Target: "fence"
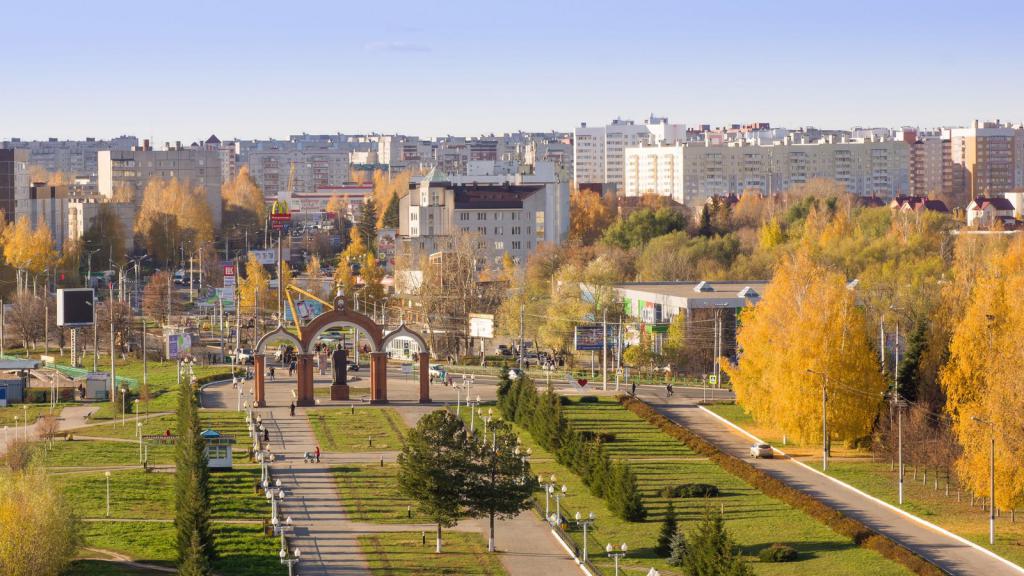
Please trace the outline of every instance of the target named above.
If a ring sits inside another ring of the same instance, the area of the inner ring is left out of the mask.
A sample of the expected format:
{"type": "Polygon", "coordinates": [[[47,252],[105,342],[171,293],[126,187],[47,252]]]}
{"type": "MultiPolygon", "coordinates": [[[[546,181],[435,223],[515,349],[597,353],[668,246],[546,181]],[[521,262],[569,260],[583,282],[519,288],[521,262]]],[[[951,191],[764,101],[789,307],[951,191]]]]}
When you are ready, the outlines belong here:
{"type": "MultiPolygon", "coordinates": [[[[41,366],[53,369],[71,380],[85,378],[89,371],[84,369],[41,360],[40,361],[41,366]]],[[[123,387],[132,390],[137,390],[139,384],[136,379],[120,376],[116,376],[115,380],[119,387],[123,387]]],[[[0,359],[11,360],[24,360],[24,358],[8,355],[0,355],[0,359]]]]}

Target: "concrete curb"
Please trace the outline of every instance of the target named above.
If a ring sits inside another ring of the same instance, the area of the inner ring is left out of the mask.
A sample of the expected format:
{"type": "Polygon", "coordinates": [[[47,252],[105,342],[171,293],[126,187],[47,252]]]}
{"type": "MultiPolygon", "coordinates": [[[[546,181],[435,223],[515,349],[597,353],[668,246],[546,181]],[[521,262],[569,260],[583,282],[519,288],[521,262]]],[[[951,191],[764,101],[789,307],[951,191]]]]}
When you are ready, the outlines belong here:
{"type": "Polygon", "coordinates": [[[581,570],[586,576],[594,576],[593,572],[590,572],[582,562],[569,547],[565,541],[560,537],[553,528],[549,531],[554,538],[573,559],[574,559],[581,570]]]}
{"type": "MultiPolygon", "coordinates": [[[[925,520],[889,503],[879,499],[800,461],[790,458],[790,462],[809,470],[855,493],[889,509],[925,527],[971,547],[1003,563],[1020,574],[1024,574],[1024,568],[986,548],[968,540],[939,526],[925,520]]],[[[702,406],[698,406],[701,410],[724,423],[735,430],[759,443],[765,442],[734,423],[702,406]]],[[[774,452],[786,456],[785,452],[773,447],[774,452]]]]}

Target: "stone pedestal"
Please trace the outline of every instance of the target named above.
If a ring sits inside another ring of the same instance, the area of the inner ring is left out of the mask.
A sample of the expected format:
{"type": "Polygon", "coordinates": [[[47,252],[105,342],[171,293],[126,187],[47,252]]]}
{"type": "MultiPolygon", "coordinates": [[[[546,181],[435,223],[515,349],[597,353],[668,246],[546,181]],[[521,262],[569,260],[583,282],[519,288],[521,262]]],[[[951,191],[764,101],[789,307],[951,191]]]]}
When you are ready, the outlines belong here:
{"type": "Polygon", "coordinates": [[[350,399],[350,386],[346,384],[335,384],[330,387],[331,401],[346,401],[350,399]]]}

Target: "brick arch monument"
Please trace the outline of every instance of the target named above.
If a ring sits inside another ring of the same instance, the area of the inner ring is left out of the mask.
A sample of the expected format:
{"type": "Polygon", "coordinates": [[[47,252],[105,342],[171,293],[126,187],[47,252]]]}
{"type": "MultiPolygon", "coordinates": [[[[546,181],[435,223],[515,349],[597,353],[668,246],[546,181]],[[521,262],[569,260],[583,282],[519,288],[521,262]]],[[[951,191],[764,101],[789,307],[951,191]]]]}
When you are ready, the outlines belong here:
{"type": "MultiPolygon", "coordinates": [[[[410,338],[419,343],[419,403],[429,403],[429,348],[421,335],[402,324],[395,330],[384,336],[383,327],[364,315],[349,309],[344,305],[344,299],[340,296],[334,300],[334,308],[324,312],[299,329],[299,337],[280,326],[262,336],[254,349],[254,399],[257,406],[265,406],[265,352],[267,344],[274,340],[287,340],[295,346],[297,354],[296,369],[297,374],[296,405],[301,406],[311,406],[315,404],[313,375],[315,346],[318,336],[327,329],[338,327],[352,327],[363,332],[371,345],[370,380],[371,403],[383,404],[388,402],[387,387],[387,354],[385,347],[392,339],[402,336],[410,338]]],[[[331,394],[332,400],[348,400],[348,385],[343,383],[332,385],[331,394]]]]}

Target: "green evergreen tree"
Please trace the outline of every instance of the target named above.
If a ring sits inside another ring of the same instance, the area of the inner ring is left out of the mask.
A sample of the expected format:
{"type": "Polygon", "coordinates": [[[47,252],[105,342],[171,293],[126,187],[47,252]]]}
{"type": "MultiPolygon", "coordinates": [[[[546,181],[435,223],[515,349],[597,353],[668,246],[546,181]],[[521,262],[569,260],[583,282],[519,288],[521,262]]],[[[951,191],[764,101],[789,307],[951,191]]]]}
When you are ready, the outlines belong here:
{"type": "Polygon", "coordinates": [[[670,555],[672,551],[672,539],[675,535],[677,531],[677,521],[673,503],[669,501],[665,516],[662,523],[655,551],[659,557],[665,557],[670,555]]]}
{"type": "Polygon", "coordinates": [[[438,410],[423,417],[407,435],[401,452],[398,457],[398,484],[402,493],[416,501],[419,510],[437,525],[437,553],[442,551],[442,528],[454,526],[466,511],[469,481],[472,477],[472,447],[468,437],[468,431],[463,420],[446,410],[438,410]]]}
{"type": "Polygon", "coordinates": [[[400,199],[397,192],[395,190],[390,198],[384,213],[382,224],[384,228],[398,229],[400,222],[400,199]]]}
{"type": "Polygon", "coordinates": [[[204,565],[206,572],[192,572],[196,574],[209,574],[209,564],[216,558],[210,515],[209,469],[198,411],[196,392],[188,378],[183,378],[179,385],[179,393],[177,417],[177,433],[175,453],[175,526],[177,533],[177,554],[179,569],[183,570],[187,564],[190,570],[203,570],[204,565]],[[204,559],[201,563],[193,557],[200,553],[204,559]]]}
{"type": "Polygon", "coordinates": [[[361,213],[357,224],[359,232],[368,251],[376,256],[377,253],[377,221],[378,217],[377,208],[375,200],[371,197],[366,202],[361,213]]]}
{"type": "Polygon", "coordinates": [[[922,355],[927,345],[926,324],[922,321],[911,334],[906,346],[906,351],[899,365],[899,373],[897,381],[901,397],[910,402],[916,401],[919,397],[920,379],[920,364],[922,355]]]}
{"type": "Polygon", "coordinates": [[[610,506],[619,518],[633,522],[638,522],[646,519],[647,511],[643,504],[635,476],[627,463],[616,463],[612,469],[612,489],[608,497],[610,506]],[[612,505],[614,500],[614,508],[612,505]]]}
{"type": "Polygon", "coordinates": [[[685,533],[677,529],[670,539],[670,553],[666,563],[672,566],[683,566],[687,553],[685,533]]]}
{"type": "Polygon", "coordinates": [[[752,576],[753,572],[744,561],[725,528],[724,520],[719,512],[706,508],[703,520],[686,536],[686,553],[684,557],[683,567],[689,576],[752,576]]]}
{"type": "Polygon", "coordinates": [[[472,517],[487,517],[489,521],[489,550],[494,552],[494,532],[496,519],[514,517],[531,506],[533,492],[538,488],[537,480],[523,454],[517,453],[518,437],[509,424],[500,421],[492,423],[490,438],[483,438],[483,442],[472,442],[470,474],[467,480],[467,514],[472,517]]]}
{"type": "Polygon", "coordinates": [[[532,419],[530,428],[536,440],[545,448],[553,452],[558,451],[566,423],[561,407],[561,396],[553,391],[548,391],[540,396],[535,410],[531,411],[532,419]]]}
{"type": "Polygon", "coordinates": [[[212,572],[205,548],[201,541],[198,531],[192,533],[185,556],[179,560],[178,567],[178,572],[179,576],[210,576],[212,572]]]}
{"type": "Polygon", "coordinates": [[[708,237],[714,235],[714,229],[712,224],[711,211],[706,203],[702,208],[700,215],[698,234],[701,236],[708,237]]]}

